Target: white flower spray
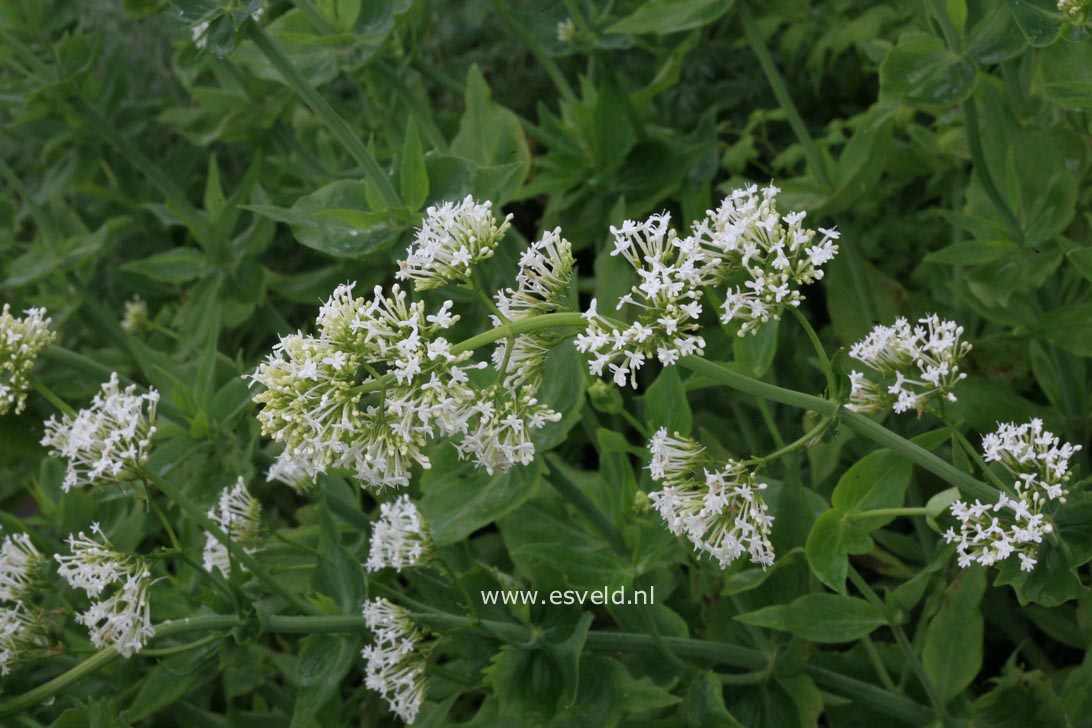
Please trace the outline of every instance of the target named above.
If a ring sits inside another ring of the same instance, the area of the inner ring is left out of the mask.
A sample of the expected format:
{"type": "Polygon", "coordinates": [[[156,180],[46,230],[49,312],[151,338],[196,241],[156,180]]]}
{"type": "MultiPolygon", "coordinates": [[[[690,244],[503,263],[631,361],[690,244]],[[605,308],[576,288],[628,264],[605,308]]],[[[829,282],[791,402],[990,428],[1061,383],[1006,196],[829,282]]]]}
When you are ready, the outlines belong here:
{"type": "MultiPolygon", "coordinates": [[[[260,540],[261,523],[260,518],[260,505],[248,492],[244,480],[240,475],[234,486],[222,490],[216,505],[208,511],[208,516],[232,541],[240,546],[246,553],[251,555],[257,551],[260,540]]],[[[216,568],[227,578],[231,574],[231,557],[227,547],[211,534],[206,533],[203,557],[204,568],[211,573],[216,568]]],[[[238,562],[237,567],[245,571],[245,565],[238,562]]]]}
{"type": "Polygon", "coordinates": [[[877,326],[863,339],[851,347],[850,356],[866,366],[866,372],[852,371],[850,377],[852,388],[848,408],[858,412],[873,413],[892,409],[897,413],[914,410],[921,414],[937,401],[957,401],[952,388],[967,375],[960,368],[960,361],[972,350],[972,344],[961,340],[963,327],[932,314],[922,318],[913,326],[904,318],[898,318],[892,326],[877,326]]]}
{"type": "Polygon", "coordinates": [[[759,481],[756,474],[740,462],[730,461],[719,469],[705,454],[704,448],[691,439],[677,434],[670,436],[665,428],[660,428],[649,441],[651,460],[648,467],[653,479],[663,484],[662,489],[649,494],[650,499],[672,534],[686,537],[697,551],[715,558],[721,568],[726,568],[738,558],[746,554],[752,562],[766,568],[774,563],[774,550],[769,538],[773,520],[762,497],[766,484],[759,481]]]}
{"type": "Polygon", "coordinates": [[[91,528],[101,541],[97,541],[81,532],[67,539],[71,553],[66,555],[56,554],[55,558],[59,565],[58,573],[73,588],[83,589],[92,601],[89,609],[76,617],[77,622],[89,628],[91,643],[98,648],[113,645],[122,657],[127,658],[141,650],[148,639],[154,635],[147,592],[152,582],[146,562],[141,557],[119,553],[111,545],[96,522],[91,528]]]}
{"type": "Polygon", "coordinates": [[[1043,429],[1042,420],[1034,419],[1024,425],[1001,424],[996,432],[983,437],[984,461],[999,463],[1013,478],[1015,497],[1002,493],[996,503],[987,504],[977,501],[973,504],[957,501],[951,505],[951,513],[960,523],[959,531],[950,528],[945,534],[945,541],[957,544],[960,565],[964,567],[977,563],[987,566],[996,564],[1015,554],[1019,557],[1021,570],[1031,571],[1037,563],[1038,544],[1054,530],[1045,510],[1053,503],[1064,503],[1068,492],[1066,487],[1071,477],[1069,461],[1082,447],[1061,442],[1057,436],[1043,429]]]}
{"type": "Polygon", "coordinates": [[[26,310],[22,318],[11,316],[10,305],[5,304],[0,312],[0,415],[21,413],[25,407],[29,377],[35,360],[40,352],[55,340],[56,334],[49,328],[51,321],[44,308],[31,308],[26,310]]]}
{"type": "Polygon", "coordinates": [[[64,491],[92,484],[99,480],[116,482],[132,478],[146,462],[149,448],[156,429],[155,424],[158,393],[154,388],[146,394],[138,394],[134,384],[119,390],[117,373],[113,373],[110,379],[95,396],[90,406],[73,415],[53,416],[45,424],[45,435],[40,443],[50,448],[50,453],[68,460],[66,474],[62,486],[64,491]]]}
{"type": "Polygon", "coordinates": [[[366,627],[374,634],[374,642],[364,647],[362,653],[365,663],[365,686],[369,689],[378,692],[386,701],[393,712],[407,724],[413,724],[424,700],[426,684],[426,660],[421,651],[422,633],[405,610],[385,599],[377,598],[364,603],[363,610],[366,627]]]}
{"type": "Polygon", "coordinates": [[[373,572],[386,568],[392,568],[398,571],[417,566],[431,555],[432,547],[430,532],[427,523],[415,505],[407,495],[401,495],[392,501],[381,504],[379,520],[374,524],[371,536],[369,555],[365,565],[368,571],[373,572]]]}
{"type": "Polygon", "coordinates": [[[511,214],[498,224],[493,214],[491,202],[478,203],[469,195],[459,203],[447,202],[427,209],[425,218],[404,260],[400,261],[397,276],[399,280],[412,280],[417,290],[425,290],[449,283],[470,284],[474,266],[493,256],[495,248],[510,227],[511,214]]]}
{"type": "Polygon", "coordinates": [[[33,594],[41,584],[47,562],[45,558],[34,546],[27,533],[19,533],[5,537],[0,547],[0,675],[8,675],[12,667],[26,656],[28,652],[46,644],[44,623],[40,611],[33,607],[31,601],[33,594]]]}

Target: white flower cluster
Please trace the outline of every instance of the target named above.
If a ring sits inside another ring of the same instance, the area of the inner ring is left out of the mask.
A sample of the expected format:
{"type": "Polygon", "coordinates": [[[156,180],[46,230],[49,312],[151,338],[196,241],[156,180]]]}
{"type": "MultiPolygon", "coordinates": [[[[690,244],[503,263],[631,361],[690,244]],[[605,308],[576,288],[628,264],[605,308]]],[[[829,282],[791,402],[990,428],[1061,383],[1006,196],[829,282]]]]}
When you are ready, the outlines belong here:
{"type": "Polygon", "coordinates": [[[65,414],[59,421],[55,415],[45,423],[45,434],[40,444],[50,447],[50,454],[67,459],[67,470],[62,486],[64,491],[89,485],[100,479],[117,482],[132,477],[146,462],[149,448],[156,430],[155,426],[158,392],[152,388],[147,394],[137,394],[135,384],[120,390],[117,373],[113,373],[109,381],[104,383],[88,408],[80,410],[75,416],[65,414]]]}
{"type": "Polygon", "coordinates": [[[798,288],[823,278],[822,266],[837,254],[838,231],[821,229],[822,237],[816,242],[816,232],[803,227],[804,212],[781,215],[776,208],[777,187],[769,186],[760,192],[755,186],[735,190],[719,207],[694,224],[691,235],[681,238],[671,227],[668,213],[655,214],[643,222],[626,221],[621,228],[611,227],[614,243],[613,255],[623,255],[637,273],[640,280],[619,302],[618,308],[628,305],[637,308],[636,321],[627,325],[599,315],[595,299],[586,313],[587,331],[576,339],[579,350],[590,355],[589,368],[596,377],[608,373],[618,386],[636,385],[636,372],[653,357],[665,366],[674,365],[682,356],[703,354],[705,344],[698,320],[702,312],[702,287],[727,284],[722,323],[739,326],[739,336],[754,333],[762,322],[778,319],[787,307],[799,305],[803,297],[798,288]]]}
{"type": "Polygon", "coordinates": [[[724,568],[746,553],[752,562],[766,568],[774,563],[774,550],[769,538],[773,522],[761,493],[767,486],[759,481],[756,474],[741,463],[730,461],[718,470],[705,455],[704,449],[691,439],[677,434],[670,436],[664,427],[650,439],[651,462],[648,466],[653,479],[663,483],[662,490],[650,493],[649,498],[671,532],[678,536],[686,536],[695,549],[712,557],[724,568]]]}
{"type": "Polygon", "coordinates": [[[399,261],[398,280],[413,280],[417,290],[425,290],[453,282],[466,284],[471,281],[473,266],[491,257],[510,226],[511,214],[498,225],[493,215],[491,202],[478,203],[469,195],[459,203],[449,202],[427,208],[425,218],[404,260],[399,261]]]}
{"type": "Polygon", "coordinates": [[[135,334],[140,332],[149,327],[151,321],[148,307],[146,302],[138,295],[124,303],[123,316],[120,323],[121,328],[128,333],[135,334]]]}
{"type": "Polygon", "coordinates": [[[932,314],[918,320],[913,326],[904,318],[898,318],[892,326],[877,325],[864,339],[851,346],[850,356],[868,367],[868,372],[851,371],[850,378],[852,387],[848,409],[860,412],[881,412],[891,408],[897,413],[915,410],[920,414],[934,401],[941,398],[953,403],[957,399],[951,389],[967,375],[960,371],[960,362],[972,348],[971,343],[962,341],[963,327],[932,314]]]}
{"type": "Polygon", "coordinates": [[[56,554],[55,559],[60,565],[58,572],[71,587],[84,590],[93,601],[87,611],[77,615],[77,622],[88,627],[92,644],[99,649],[112,644],[121,656],[127,658],[142,649],[145,642],[156,633],[151,623],[147,591],[151,583],[150,573],[144,560],[139,557],[120,553],[113,549],[99,525],[94,523],[91,530],[101,538],[101,543],[87,536],[82,532],[67,539],[71,553],[67,555],[56,554]]]}
{"type": "Polygon", "coordinates": [[[270,467],[266,474],[267,482],[277,481],[287,485],[298,493],[303,493],[311,489],[314,484],[314,479],[309,474],[306,466],[288,457],[282,452],[270,467]]]}
{"type": "Polygon", "coordinates": [[[45,557],[34,547],[27,534],[20,533],[6,537],[0,547],[0,676],[9,674],[11,667],[23,657],[27,651],[45,644],[44,630],[40,615],[31,608],[30,599],[41,577],[46,565],[45,557]]]}
{"type": "Polygon", "coordinates": [[[48,328],[51,322],[43,308],[26,309],[24,318],[11,316],[10,305],[5,304],[0,315],[0,416],[12,411],[18,415],[25,407],[28,379],[35,359],[40,351],[52,343],[57,335],[48,328]]]}
{"type": "Polygon", "coordinates": [[[1057,9],[1065,21],[1075,25],[1079,25],[1084,23],[1088,7],[1088,0],[1058,0],[1057,5],[1057,9]]]}
{"type": "Polygon", "coordinates": [[[385,599],[377,598],[363,604],[363,611],[366,627],[373,632],[375,642],[362,649],[366,672],[365,683],[367,688],[376,691],[385,699],[392,710],[407,724],[412,724],[416,718],[425,695],[426,661],[418,648],[423,636],[406,611],[385,599]]]}
{"type": "MultiPolygon", "coordinates": [[[[260,518],[260,505],[247,490],[244,479],[240,476],[233,487],[226,488],[221,491],[217,505],[209,510],[207,515],[211,520],[248,554],[253,554],[257,549],[260,538],[261,523],[260,518]]],[[[216,568],[226,577],[231,576],[231,557],[227,547],[211,534],[206,533],[203,557],[204,568],[211,573],[216,568]]],[[[241,570],[247,570],[244,564],[236,564],[241,570]]]]}
{"type": "Polygon", "coordinates": [[[949,528],[945,535],[946,542],[957,544],[960,566],[965,567],[976,562],[988,567],[1017,553],[1022,570],[1031,571],[1036,565],[1037,544],[1054,529],[1044,512],[1051,502],[1064,503],[1067,495],[1066,485],[1070,479],[1069,460],[1082,447],[1060,442],[1059,438],[1043,428],[1042,420],[1034,419],[1025,425],[1001,424],[998,430],[982,438],[984,458],[987,462],[998,462],[1014,479],[1015,498],[1003,493],[995,504],[955,502],[951,507],[951,514],[960,521],[960,531],[949,528]]]}
{"type": "Polygon", "coordinates": [[[469,414],[467,410],[475,395],[466,370],[486,365],[469,362],[469,353],[454,354],[450,343],[439,334],[459,319],[450,312],[451,302],[445,302],[435,314],[427,314],[423,302],[408,302],[406,292],[395,285],[388,296],[377,286],[371,300],[352,296],[355,283],[339,286],[319,311],[316,336],[297,334],[284,337],[254,374],[251,381],[265,387],[253,400],[264,407],[258,415],[264,434],[285,444],[284,457],[313,477],[331,468],[350,468],[363,483],[377,487],[407,485],[413,463],[431,467],[423,449],[437,432],[448,435],[463,431],[469,414]]]}
{"type": "Polygon", "coordinates": [[[367,571],[371,572],[390,567],[398,571],[419,565],[431,552],[431,539],[427,523],[407,495],[401,495],[392,501],[381,504],[381,515],[372,530],[369,554],[366,564],[367,571]]]}

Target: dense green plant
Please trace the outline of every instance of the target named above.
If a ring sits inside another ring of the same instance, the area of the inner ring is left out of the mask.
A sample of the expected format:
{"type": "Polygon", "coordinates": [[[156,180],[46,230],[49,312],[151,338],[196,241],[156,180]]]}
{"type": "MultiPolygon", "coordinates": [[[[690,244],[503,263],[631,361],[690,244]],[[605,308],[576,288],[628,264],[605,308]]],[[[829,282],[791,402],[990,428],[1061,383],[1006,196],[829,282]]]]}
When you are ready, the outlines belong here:
{"type": "Polygon", "coordinates": [[[0,147],[0,499],[0,715],[5,725],[377,725],[407,718],[417,725],[1092,725],[1091,495],[1088,491],[1092,338],[1092,7],[1080,0],[923,0],[907,3],[697,0],[423,2],[342,0],[3,0],[0,4],[0,71],[5,99],[0,147]],[[591,592],[653,594],[621,605],[591,592]],[[535,592],[535,606],[485,595],[535,592]]]}

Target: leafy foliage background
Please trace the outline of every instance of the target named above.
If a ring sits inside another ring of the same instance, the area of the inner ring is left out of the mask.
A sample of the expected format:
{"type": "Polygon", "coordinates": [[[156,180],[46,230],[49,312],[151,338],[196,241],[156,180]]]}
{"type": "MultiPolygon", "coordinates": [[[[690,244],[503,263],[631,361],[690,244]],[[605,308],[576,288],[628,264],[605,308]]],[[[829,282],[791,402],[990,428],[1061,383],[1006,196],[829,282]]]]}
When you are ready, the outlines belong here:
{"type": "MultiPolygon", "coordinates": [[[[842,231],[842,251],[803,308],[831,352],[860,338],[873,324],[934,311],[963,324],[976,347],[950,416],[972,439],[1000,422],[1038,417],[1070,443],[1083,444],[1079,478],[1087,473],[1090,435],[1092,55],[1088,26],[1063,21],[1051,3],[1027,0],[910,3],[689,0],[542,3],[321,0],[266,3],[264,30],[393,177],[396,206],[367,177],[359,161],[245,34],[252,3],[187,0],[165,8],[153,0],[1,2],[0,286],[13,307],[47,306],[65,347],[102,367],[40,366],[41,379],[70,403],[87,401],[110,369],[157,387],[174,411],[152,458],[202,504],[241,473],[260,497],[272,539],[260,556],[292,590],[310,593],[332,612],[356,613],[365,587],[360,564],[376,499],[343,477],[323,477],[319,497],[300,496],[263,478],[274,453],[259,437],[245,376],[281,335],[308,325],[318,304],[339,282],[388,283],[425,205],[471,193],[513,212],[515,232],[486,273],[495,286],[510,280],[521,242],[559,224],[578,251],[581,295],[613,301],[631,285],[606,237],[608,225],[667,209],[684,225],[741,183],[777,181],[785,204],[842,231]],[[153,324],[136,336],[117,325],[125,300],[146,300],[153,324]],[[211,15],[207,49],[197,52],[186,23],[211,15]],[[755,46],[765,47],[784,84],[772,87],[755,46]],[[556,29],[572,18],[568,40],[556,29]]],[[[672,369],[620,397],[588,379],[575,351],[554,352],[548,397],[566,417],[544,436],[536,464],[491,477],[439,450],[413,487],[444,556],[470,588],[657,588],[652,608],[479,608],[484,617],[537,624],[539,642],[519,647],[470,630],[443,639],[421,725],[849,725],[932,721],[930,709],[899,713],[861,695],[861,684],[929,705],[897,624],[953,720],[983,725],[1087,725],[1092,719],[1092,602],[1086,586],[1092,547],[1087,500],[1077,496],[1063,549],[1033,575],[960,568],[923,518],[847,526],[846,509],[926,504],[946,483],[843,429],[770,472],[778,564],[768,572],[698,563],[635,498],[650,487],[636,426],[620,415],[622,405],[647,427],[689,428],[717,453],[767,453],[809,427],[798,411],[685,381],[672,369]],[[696,658],[677,665],[655,650],[626,655],[594,633],[617,631],[745,646],[771,658],[742,673],[696,658]],[[582,491],[607,518],[617,537],[609,540],[563,494],[566,488],[582,491]],[[882,597],[887,613],[863,599],[843,603],[849,564],[882,597]]],[[[201,650],[116,663],[21,717],[24,725],[379,725],[391,719],[360,683],[359,636],[262,634],[262,601],[247,624],[201,650]]],[[[56,550],[65,535],[100,520],[119,548],[149,552],[167,543],[158,520],[125,491],[60,493],[61,468],[37,445],[50,405],[35,398],[24,415],[0,419],[3,526],[31,530],[56,550]]],[[[709,330],[707,357],[782,386],[818,393],[824,387],[808,342],[789,319],[744,340],[709,330]]],[[[152,595],[156,621],[231,607],[185,564],[173,564],[152,595]]],[[[63,651],[4,678],[4,700],[47,681],[90,651],[81,629],[57,620],[63,651]]],[[[930,420],[892,419],[887,425],[966,469],[965,457],[930,420]]],[[[449,612],[466,612],[458,594],[411,573],[399,589],[449,612]]],[[[486,312],[467,296],[460,336],[487,329],[486,312]]],[[[199,549],[200,529],[178,518],[181,539],[199,549]]],[[[72,593],[51,592],[49,607],[72,612],[72,593]]]]}

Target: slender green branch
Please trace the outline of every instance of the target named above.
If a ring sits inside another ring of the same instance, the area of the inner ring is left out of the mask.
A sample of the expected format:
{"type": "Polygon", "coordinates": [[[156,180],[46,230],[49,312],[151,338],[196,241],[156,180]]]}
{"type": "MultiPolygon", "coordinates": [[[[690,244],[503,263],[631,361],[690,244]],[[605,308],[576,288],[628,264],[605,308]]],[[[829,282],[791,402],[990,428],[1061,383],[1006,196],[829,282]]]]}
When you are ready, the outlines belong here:
{"type": "Polygon", "coordinates": [[[35,376],[32,374],[28,376],[28,380],[34,390],[36,391],[48,401],[57,409],[64,414],[74,418],[77,412],[35,376]]]}
{"type": "Polygon", "coordinates": [[[763,399],[802,409],[811,410],[825,416],[832,417],[838,414],[839,409],[837,404],[820,397],[795,391],[757,380],[721,365],[697,356],[685,356],[680,359],[679,364],[711,381],[763,399]]]}
{"type": "Polygon", "coordinates": [[[889,691],[896,692],[896,687],[889,673],[880,656],[870,635],[866,635],[861,641],[875,672],[883,685],[889,691]]]}
{"type": "Polygon", "coordinates": [[[956,440],[960,447],[972,460],[979,469],[994,486],[1003,492],[1011,492],[1011,488],[1004,483],[993,471],[984,460],[978,451],[955,425],[945,418],[945,423],[951,433],[956,440]]]}
{"type": "Polygon", "coordinates": [[[246,31],[249,37],[277,70],[288,85],[298,94],[362,168],[365,174],[374,185],[386,205],[391,208],[402,208],[402,201],[392,185],[388,176],[382,169],[372,154],[348,125],[295,67],[259,24],[249,20],[246,24],[246,31]]]}
{"type": "Polygon", "coordinates": [[[791,312],[804,329],[819,360],[820,365],[827,382],[827,397],[836,398],[838,394],[836,380],[830,360],[816,332],[806,317],[801,313],[797,307],[788,307],[791,312]]]}
{"type": "Polygon", "coordinates": [[[539,42],[515,16],[507,4],[506,0],[489,0],[497,14],[528,49],[543,68],[563,98],[569,102],[576,102],[576,96],[572,88],[555,62],[546,52],[539,42]]]}
{"type": "Polygon", "coordinates": [[[547,480],[554,488],[572,504],[619,554],[629,558],[630,550],[611,522],[595,504],[582,488],[568,478],[566,471],[566,466],[559,456],[553,453],[549,453],[545,455],[547,463],[551,466],[551,476],[547,480]]]}
{"type": "Polygon", "coordinates": [[[737,5],[738,13],[746,39],[755,54],[772,90],[804,152],[805,156],[820,182],[825,186],[830,187],[832,183],[823,155],[807,128],[793,101],[786,84],[771,56],[759,31],[746,1],[742,0],[737,5]]]}
{"type": "Polygon", "coordinates": [[[774,461],[803,448],[822,435],[831,422],[832,418],[823,416],[817,424],[801,437],[794,441],[765,456],[753,458],[745,462],[752,463],[763,464],[774,461]]]}
{"type": "Polygon", "coordinates": [[[258,579],[295,608],[305,613],[322,614],[321,610],[298,595],[288,590],[274,578],[270,572],[239,546],[216,524],[207,516],[205,512],[176,486],[165,478],[151,470],[145,470],[143,475],[149,480],[196,523],[224,545],[235,559],[244,565],[258,579]]]}
{"type": "Polygon", "coordinates": [[[907,516],[924,516],[928,514],[928,509],[924,507],[894,507],[892,508],[887,508],[867,510],[855,512],[847,515],[850,521],[869,520],[867,519],[907,516]]]}

